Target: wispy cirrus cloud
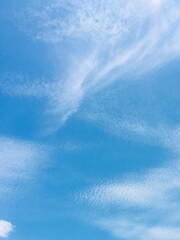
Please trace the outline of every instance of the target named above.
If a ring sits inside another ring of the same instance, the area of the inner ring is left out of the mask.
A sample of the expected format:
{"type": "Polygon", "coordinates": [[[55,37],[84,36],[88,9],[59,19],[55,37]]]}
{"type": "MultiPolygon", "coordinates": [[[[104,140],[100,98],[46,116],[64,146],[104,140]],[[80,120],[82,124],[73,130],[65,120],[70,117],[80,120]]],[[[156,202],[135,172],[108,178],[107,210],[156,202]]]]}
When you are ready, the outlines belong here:
{"type": "Polygon", "coordinates": [[[36,166],[37,163],[38,165],[38,158],[40,159],[44,157],[45,157],[45,149],[43,149],[43,146],[29,142],[19,140],[11,138],[1,136],[0,139],[0,153],[1,151],[0,158],[1,167],[0,172],[0,178],[3,179],[11,178],[12,180],[18,178],[27,178],[32,170],[32,168],[36,166]]]}
{"type": "Polygon", "coordinates": [[[142,139],[144,143],[150,138],[154,144],[159,144],[170,152],[171,159],[160,167],[150,169],[144,172],[133,174],[125,175],[119,179],[109,179],[93,186],[86,191],[81,193],[80,196],[81,200],[85,201],[95,208],[95,217],[92,221],[95,225],[100,227],[119,239],[135,239],[140,240],[145,238],[149,240],[167,239],[168,240],[178,240],[180,231],[179,224],[179,214],[177,210],[180,206],[179,198],[180,182],[180,175],[179,158],[180,154],[179,143],[180,139],[179,128],[171,129],[167,127],[165,128],[154,129],[148,125],[140,126],[128,123],[127,131],[133,131],[134,136],[142,134],[143,138],[142,139]],[[106,209],[105,214],[104,209],[106,209]]]}
{"type": "Polygon", "coordinates": [[[91,189],[83,196],[83,200],[85,200],[95,207],[94,215],[92,219],[89,217],[88,221],[100,228],[108,232],[119,239],[135,239],[140,240],[145,238],[149,240],[167,239],[168,240],[177,240],[179,237],[180,228],[179,227],[179,219],[180,215],[176,210],[180,208],[179,197],[180,182],[179,175],[179,163],[172,166],[157,169],[153,169],[145,174],[138,174],[135,176],[128,176],[124,179],[119,180],[110,180],[103,184],[100,184],[91,189]]]}
{"type": "Polygon", "coordinates": [[[125,179],[120,181],[121,182],[111,180],[108,182],[98,186],[94,187],[84,196],[87,200],[100,206],[114,206],[112,205],[120,206],[125,208],[130,207],[151,207],[155,209],[161,209],[174,206],[179,206],[179,202],[177,196],[173,197],[176,193],[176,192],[180,187],[179,168],[179,164],[175,163],[172,163],[172,166],[168,166],[156,169],[152,169],[148,171],[143,174],[131,176],[127,176],[125,179]]]}
{"type": "Polygon", "coordinates": [[[0,237],[3,238],[7,238],[9,235],[14,229],[14,227],[11,222],[9,222],[4,220],[0,220],[0,237]]]}
{"type": "Polygon", "coordinates": [[[175,155],[173,156],[179,156],[180,150],[180,129],[179,125],[175,126],[169,126],[166,124],[161,123],[163,122],[151,124],[146,122],[147,121],[136,119],[138,118],[119,116],[119,117],[114,114],[115,110],[113,108],[113,104],[110,104],[112,112],[110,110],[106,110],[98,109],[97,113],[89,111],[90,112],[84,111],[81,117],[87,121],[94,123],[97,125],[107,133],[117,138],[121,138],[128,139],[132,141],[137,141],[152,145],[158,145],[169,151],[175,155]]]}
{"type": "Polygon", "coordinates": [[[1,79],[0,84],[0,89],[3,94],[6,94],[12,96],[21,96],[41,98],[47,96],[52,92],[54,88],[53,83],[42,77],[43,78],[32,79],[28,76],[23,75],[15,73],[3,73],[5,74],[1,74],[0,79],[1,79]]]}
{"type": "Polygon", "coordinates": [[[28,180],[32,180],[39,172],[39,166],[41,162],[46,160],[48,155],[50,151],[46,146],[46,148],[42,145],[35,143],[21,140],[4,136],[0,136],[0,175],[1,197],[3,197],[6,193],[10,193],[15,190],[17,185],[23,183],[27,183],[28,180]]]}
{"type": "Polygon", "coordinates": [[[158,227],[154,226],[150,226],[141,222],[139,223],[137,219],[133,220],[131,219],[130,221],[131,216],[127,219],[120,218],[109,220],[105,220],[99,221],[99,225],[100,225],[102,229],[108,229],[112,234],[112,235],[118,239],[127,239],[144,240],[144,238],[148,240],[161,240],[159,239],[168,240],[177,240],[179,239],[180,229],[179,227],[159,226],[158,227]]]}
{"type": "MultiPolygon", "coordinates": [[[[107,85],[118,78],[119,79],[130,72],[132,76],[136,73],[149,70],[179,55],[180,48],[178,38],[180,32],[178,24],[180,10],[179,5],[176,1],[169,2],[165,0],[161,1],[116,1],[102,1],[96,2],[92,0],[90,1],[66,1],[56,1],[39,9],[29,9],[30,22],[36,22],[37,29],[32,27],[32,37],[45,41],[60,42],[64,39],[75,39],[82,42],[87,40],[91,42],[92,49],[96,52],[94,59],[95,64],[89,72],[84,79],[85,89],[89,90],[93,88],[100,88],[107,84],[107,85]]],[[[83,67],[81,60],[78,67],[82,72],[83,67]]],[[[77,71],[77,67],[73,70],[77,71]]]]}
{"type": "MultiPolygon", "coordinates": [[[[74,113],[78,110],[82,102],[88,95],[101,90],[116,81],[119,82],[125,78],[133,80],[145,73],[163,65],[179,56],[180,50],[180,46],[179,42],[180,32],[179,24],[180,8],[178,1],[156,0],[134,1],[130,0],[126,1],[111,0],[101,1],[66,1],[56,0],[49,3],[35,4],[27,9],[26,14],[26,28],[29,32],[24,31],[33,39],[50,43],[54,46],[57,52],[65,41],[69,44],[65,52],[70,56],[66,69],[67,75],[60,78],[58,77],[52,84],[50,80],[45,84],[36,82],[34,86],[30,85],[29,95],[37,96],[44,95],[47,97],[49,104],[47,108],[49,113],[55,116],[56,119],[55,130],[61,125],[74,113]],[[85,52],[81,50],[82,45],[85,52]]],[[[14,94],[24,94],[27,87],[22,85],[21,92],[18,86],[14,90],[14,94]]],[[[59,58],[54,61],[63,61],[60,56],[59,58]]]]}

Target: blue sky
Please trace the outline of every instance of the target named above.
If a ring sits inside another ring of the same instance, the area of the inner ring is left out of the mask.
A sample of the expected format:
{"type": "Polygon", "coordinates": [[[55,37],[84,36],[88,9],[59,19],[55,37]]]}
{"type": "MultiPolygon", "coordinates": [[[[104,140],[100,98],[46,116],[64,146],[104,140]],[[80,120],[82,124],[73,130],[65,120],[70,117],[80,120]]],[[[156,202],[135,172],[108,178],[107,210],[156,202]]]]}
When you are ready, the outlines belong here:
{"type": "Polygon", "coordinates": [[[40,0],[20,1],[11,1],[7,0],[0,3],[0,161],[0,239],[6,238],[14,240],[37,240],[42,239],[61,240],[115,240],[178,240],[180,235],[180,159],[180,110],[179,80],[180,72],[179,64],[180,46],[180,2],[175,0],[99,0],[62,0],[44,1],[40,0]]]}

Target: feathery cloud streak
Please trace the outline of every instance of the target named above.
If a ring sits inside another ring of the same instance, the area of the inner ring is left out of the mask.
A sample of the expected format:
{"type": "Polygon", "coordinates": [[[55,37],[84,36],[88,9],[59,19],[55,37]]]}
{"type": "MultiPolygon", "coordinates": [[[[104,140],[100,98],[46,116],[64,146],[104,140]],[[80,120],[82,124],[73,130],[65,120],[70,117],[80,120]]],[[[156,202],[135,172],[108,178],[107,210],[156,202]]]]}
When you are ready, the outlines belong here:
{"type": "MultiPolygon", "coordinates": [[[[179,41],[180,33],[179,23],[180,17],[180,5],[178,1],[156,0],[133,1],[133,0],[124,1],[114,0],[96,1],[92,0],[86,1],[66,1],[56,0],[49,3],[44,3],[28,8],[26,28],[28,30],[27,34],[36,40],[49,42],[57,48],[66,41],[70,46],[66,50],[70,58],[66,68],[67,72],[66,76],[58,78],[51,84],[51,81],[44,85],[36,83],[37,86],[31,86],[32,92],[28,91],[29,93],[41,95],[44,90],[44,94],[48,99],[50,104],[49,108],[51,113],[57,117],[59,126],[69,118],[73,113],[77,111],[81,103],[86,96],[102,89],[115,81],[120,81],[126,78],[133,80],[139,76],[170,61],[179,56],[180,50],[180,45],[179,41]],[[75,52],[71,46],[74,42],[78,43],[75,52]],[[86,49],[86,53],[82,52],[81,46],[86,49]]],[[[16,88],[14,93],[24,93],[16,88]]],[[[59,61],[63,61],[60,56],[59,61]]]]}

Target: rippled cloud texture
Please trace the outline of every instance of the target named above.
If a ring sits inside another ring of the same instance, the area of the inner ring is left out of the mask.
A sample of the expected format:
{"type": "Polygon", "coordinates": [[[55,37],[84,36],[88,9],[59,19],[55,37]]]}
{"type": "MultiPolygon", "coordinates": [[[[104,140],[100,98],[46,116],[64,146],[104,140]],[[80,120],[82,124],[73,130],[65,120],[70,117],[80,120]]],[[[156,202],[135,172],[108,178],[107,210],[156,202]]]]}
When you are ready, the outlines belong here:
{"type": "MultiPolygon", "coordinates": [[[[96,207],[100,217],[98,215],[96,223],[99,227],[108,231],[114,236],[120,239],[142,239],[155,240],[159,239],[168,240],[178,240],[180,231],[179,224],[180,215],[176,210],[180,208],[179,203],[180,176],[179,159],[180,154],[179,147],[180,142],[179,127],[173,130],[166,128],[153,129],[149,126],[140,127],[141,131],[135,134],[142,134],[144,141],[151,139],[153,141],[159,139],[160,143],[164,150],[168,149],[171,153],[171,158],[166,165],[160,168],[152,168],[145,172],[140,174],[127,175],[120,179],[110,179],[104,183],[95,186],[87,191],[80,194],[82,201],[86,200],[90,204],[96,207]],[[106,214],[103,214],[104,209],[106,209],[106,214]],[[115,214],[113,209],[116,209],[115,214]],[[107,210],[109,215],[107,216],[107,210]]],[[[133,122],[130,129],[128,123],[128,130],[133,131],[134,127],[133,122]]]]}

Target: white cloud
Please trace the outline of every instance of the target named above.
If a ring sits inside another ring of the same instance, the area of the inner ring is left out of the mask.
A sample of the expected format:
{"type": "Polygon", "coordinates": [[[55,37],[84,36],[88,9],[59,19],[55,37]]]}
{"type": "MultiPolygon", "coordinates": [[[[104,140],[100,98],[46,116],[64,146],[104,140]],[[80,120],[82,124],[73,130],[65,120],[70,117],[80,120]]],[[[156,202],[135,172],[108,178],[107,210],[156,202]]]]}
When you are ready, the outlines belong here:
{"type": "Polygon", "coordinates": [[[169,199],[170,196],[173,196],[177,189],[180,189],[180,176],[179,164],[173,164],[174,166],[170,167],[166,167],[152,170],[136,176],[130,177],[124,180],[118,181],[110,181],[101,185],[95,187],[88,191],[87,195],[84,195],[86,199],[96,205],[99,204],[99,206],[112,206],[114,205],[124,207],[144,207],[163,208],[169,206],[178,204],[176,197],[173,199],[169,199]]]}
{"type": "Polygon", "coordinates": [[[35,168],[38,164],[38,159],[41,159],[45,157],[45,149],[40,145],[32,143],[27,141],[23,141],[11,138],[1,136],[0,139],[0,162],[1,166],[0,171],[0,179],[21,179],[21,178],[25,179],[29,177],[29,174],[32,174],[32,169],[36,169],[35,168]]]}
{"type": "MultiPolygon", "coordinates": [[[[97,184],[86,191],[81,193],[80,198],[84,201],[89,202],[96,210],[96,219],[91,220],[98,226],[107,231],[119,239],[133,239],[141,240],[145,239],[152,240],[178,240],[180,232],[179,223],[179,214],[177,210],[180,206],[179,198],[180,196],[180,152],[179,145],[180,139],[178,127],[173,129],[167,128],[156,128],[154,129],[146,124],[144,124],[141,129],[135,132],[135,134],[144,136],[142,139],[150,137],[155,140],[153,144],[157,144],[160,142],[161,146],[169,150],[172,157],[169,162],[158,168],[154,168],[140,173],[125,175],[119,179],[108,179],[102,183],[97,184]],[[104,214],[104,209],[106,210],[104,214]]],[[[134,132],[134,124],[128,123],[128,131],[134,132]]],[[[139,129],[137,126],[135,129],[139,129]]]]}
{"type": "Polygon", "coordinates": [[[37,177],[40,171],[40,164],[47,159],[47,155],[49,154],[49,150],[42,145],[35,143],[27,141],[20,140],[13,138],[2,136],[0,136],[0,194],[0,198],[6,197],[6,194],[14,194],[18,190],[20,190],[20,186],[26,184],[26,188],[29,180],[33,180],[37,177]]]}
{"type": "Polygon", "coordinates": [[[87,121],[92,122],[99,126],[101,128],[107,133],[112,135],[118,138],[130,139],[132,141],[137,141],[152,145],[158,145],[168,150],[176,156],[180,154],[180,126],[171,127],[166,124],[158,123],[150,123],[128,116],[124,117],[121,111],[121,116],[116,116],[116,109],[114,109],[114,105],[120,106],[116,102],[113,106],[113,100],[109,106],[108,104],[108,110],[100,107],[96,104],[97,106],[93,103],[93,107],[89,107],[87,112],[86,109],[80,116],[87,121]]]}
{"type": "Polygon", "coordinates": [[[43,78],[33,79],[32,79],[28,76],[24,76],[19,74],[13,73],[5,73],[7,74],[2,74],[0,77],[1,78],[0,85],[0,89],[3,94],[7,94],[11,96],[22,96],[39,97],[37,98],[48,96],[54,90],[54,86],[52,82],[51,83],[47,80],[42,77],[43,78]]]}
{"type": "Polygon", "coordinates": [[[170,162],[160,168],[151,169],[143,174],[131,176],[127,177],[119,182],[110,180],[109,182],[102,184],[91,189],[85,197],[89,201],[101,204],[119,204],[133,206],[151,206],[162,207],[163,203],[165,203],[166,207],[169,200],[168,196],[175,190],[180,188],[180,171],[179,164],[180,150],[179,146],[180,142],[180,131],[179,126],[172,128],[165,126],[159,126],[153,127],[144,122],[124,120],[104,115],[100,117],[98,115],[90,115],[91,119],[97,121],[101,118],[101,123],[105,129],[118,136],[125,137],[129,137],[132,139],[139,140],[139,136],[141,141],[155,145],[159,145],[169,151],[172,158],[170,162]]]}
{"type": "MultiPolygon", "coordinates": [[[[72,71],[68,79],[63,82],[60,83],[61,87],[57,84],[54,85],[54,91],[50,93],[48,97],[50,98],[49,103],[50,101],[50,108],[49,112],[57,117],[57,128],[63,124],[72,114],[72,113],[76,112],[84,96],[84,82],[93,68],[95,64],[94,59],[94,53],[93,53],[86,59],[81,63],[81,67],[77,66],[76,70],[73,69],[73,73],[72,71]]],[[[55,127],[54,125],[53,128],[55,127]]]]}
{"type": "Polygon", "coordinates": [[[179,162],[176,162],[173,166],[158,168],[142,174],[137,174],[134,176],[126,176],[126,178],[121,180],[110,180],[103,184],[97,185],[91,189],[86,194],[82,193],[82,198],[92,204],[96,207],[96,219],[92,218],[92,223],[108,232],[119,239],[138,240],[145,240],[143,239],[152,240],[178,240],[180,232],[179,223],[179,214],[177,210],[180,208],[179,198],[180,182],[180,175],[179,162]],[[104,209],[106,210],[104,215],[104,209]]]}
{"type": "Polygon", "coordinates": [[[13,231],[14,227],[11,222],[6,221],[4,220],[0,220],[0,237],[5,238],[7,238],[12,231],[13,231]]]}
{"type": "MultiPolygon", "coordinates": [[[[66,49],[67,53],[70,57],[66,71],[66,76],[56,79],[52,84],[50,80],[42,84],[37,81],[34,85],[18,87],[14,87],[14,94],[27,94],[35,96],[46,96],[49,102],[48,112],[57,118],[54,129],[56,129],[77,111],[83,100],[87,95],[100,90],[104,87],[111,84],[115,81],[120,81],[128,76],[132,80],[138,76],[154,69],[178,57],[180,53],[180,42],[179,44],[180,30],[179,24],[180,16],[180,6],[178,2],[174,0],[170,2],[166,0],[138,1],[131,0],[125,1],[114,0],[88,1],[66,1],[56,0],[49,3],[45,3],[29,8],[26,14],[28,34],[35,39],[49,42],[56,43],[56,49],[61,46],[64,40],[70,40],[66,42],[76,42],[78,46],[82,46],[86,51],[85,55],[80,47],[74,51],[71,45],[66,49]]],[[[6,87],[7,92],[11,89],[6,87]]]]}
{"type": "Polygon", "coordinates": [[[178,227],[160,226],[158,227],[154,226],[150,226],[143,223],[138,223],[138,220],[125,219],[118,218],[116,219],[104,220],[100,221],[97,223],[100,227],[101,228],[107,230],[112,233],[112,235],[119,239],[126,239],[131,240],[129,239],[138,240],[145,240],[143,239],[150,240],[178,240],[180,235],[180,228],[178,227]]]}
{"type": "Polygon", "coordinates": [[[162,2],[164,1],[162,0],[152,0],[152,4],[155,10],[156,10],[161,7],[162,4],[167,4],[162,2]]]}

